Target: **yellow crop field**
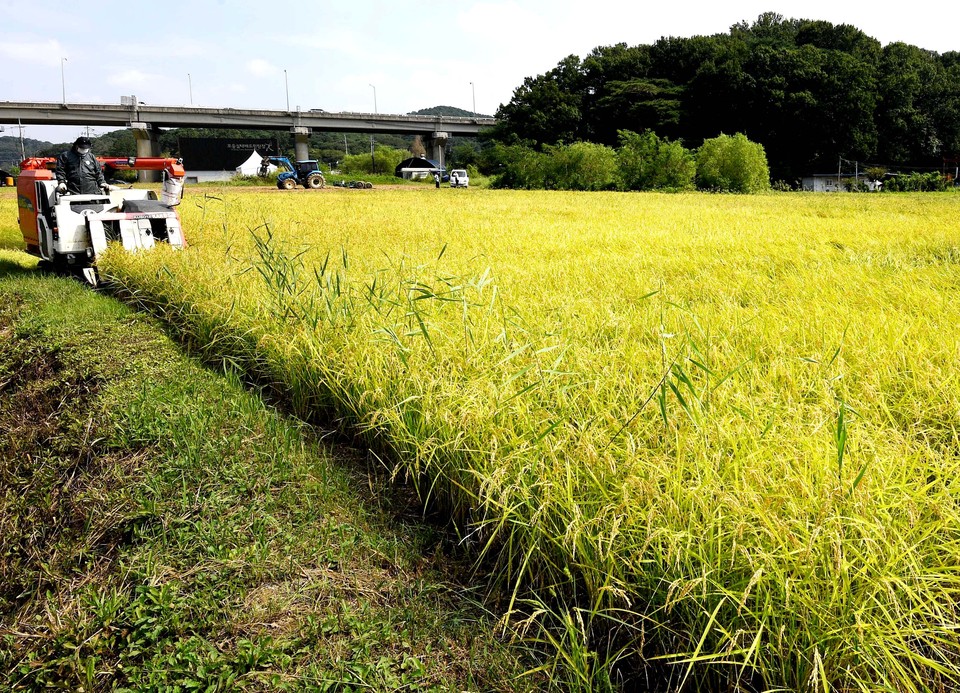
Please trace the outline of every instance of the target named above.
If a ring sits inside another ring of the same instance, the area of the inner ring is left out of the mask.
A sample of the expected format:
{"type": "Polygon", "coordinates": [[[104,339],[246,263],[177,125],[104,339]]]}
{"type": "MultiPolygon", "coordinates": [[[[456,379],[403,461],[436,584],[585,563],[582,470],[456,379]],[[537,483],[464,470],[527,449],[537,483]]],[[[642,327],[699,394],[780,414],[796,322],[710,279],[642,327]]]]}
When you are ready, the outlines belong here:
{"type": "Polygon", "coordinates": [[[282,193],[228,189],[215,195],[189,192],[180,208],[190,247],[183,252],[109,253],[100,266],[123,290],[161,312],[204,354],[255,372],[288,395],[298,415],[336,421],[359,435],[432,505],[445,510],[515,598],[504,620],[554,645],[557,667],[585,689],[611,676],[655,676],[796,690],[946,690],[960,683],[960,375],[960,244],[958,195],[819,195],[795,193],[748,196],[435,190],[422,189],[282,193]]]}

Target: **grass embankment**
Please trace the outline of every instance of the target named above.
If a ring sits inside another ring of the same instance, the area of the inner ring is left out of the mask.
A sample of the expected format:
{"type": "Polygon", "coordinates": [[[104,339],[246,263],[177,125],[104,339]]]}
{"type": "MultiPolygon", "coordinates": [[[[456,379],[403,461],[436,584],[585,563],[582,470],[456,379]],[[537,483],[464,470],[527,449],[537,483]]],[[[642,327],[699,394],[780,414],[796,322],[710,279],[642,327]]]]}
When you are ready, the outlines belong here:
{"type": "Polygon", "coordinates": [[[575,685],[602,686],[609,675],[666,676],[672,680],[809,689],[943,690],[960,682],[960,510],[957,500],[960,399],[957,284],[959,196],[771,195],[760,197],[392,190],[367,197],[332,194],[288,198],[230,191],[219,198],[188,197],[182,210],[192,247],[185,252],[110,256],[103,267],[201,348],[274,381],[301,414],[332,416],[392,458],[428,499],[449,511],[479,548],[499,564],[503,584],[520,586],[536,623],[548,609],[559,617],[541,636],[557,644],[557,661],[575,685]]]}
{"type": "Polygon", "coordinates": [[[19,246],[11,196],[0,201],[0,689],[35,690],[50,687],[78,690],[513,690],[540,685],[518,676],[517,658],[493,637],[494,625],[457,579],[460,562],[441,533],[421,522],[419,511],[382,487],[384,482],[363,457],[330,450],[311,430],[279,414],[231,377],[215,374],[182,355],[155,322],[69,279],[41,276],[19,246]]]}

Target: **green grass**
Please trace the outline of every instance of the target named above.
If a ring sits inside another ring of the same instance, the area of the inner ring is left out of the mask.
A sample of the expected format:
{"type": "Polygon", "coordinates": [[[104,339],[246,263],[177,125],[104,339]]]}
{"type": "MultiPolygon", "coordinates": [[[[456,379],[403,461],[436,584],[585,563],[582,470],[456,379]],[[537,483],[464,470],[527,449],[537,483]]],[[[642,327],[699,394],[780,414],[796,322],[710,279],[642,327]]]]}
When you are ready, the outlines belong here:
{"type": "Polygon", "coordinates": [[[518,678],[523,669],[516,654],[494,636],[494,621],[479,604],[482,595],[463,585],[464,560],[444,532],[424,523],[413,500],[390,490],[377,462],[358,451],[328,447],[322,433],[282,415],[233,376],[215,373],[182,354],[153,321],[68,279],[39,276],[4,221],[0,235],[0,631],[0,689],[35,690],[51,687],[78,690],[331,690],[422,691],[539,689],[538,676],[518,678]]]}

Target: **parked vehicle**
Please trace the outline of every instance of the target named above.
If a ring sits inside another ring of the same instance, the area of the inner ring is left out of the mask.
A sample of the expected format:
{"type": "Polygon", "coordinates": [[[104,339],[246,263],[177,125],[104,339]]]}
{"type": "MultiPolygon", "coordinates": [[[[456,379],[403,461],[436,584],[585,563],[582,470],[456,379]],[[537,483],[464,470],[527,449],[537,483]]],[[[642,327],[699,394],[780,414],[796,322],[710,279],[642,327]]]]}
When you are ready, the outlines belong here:
{"type": "Polygon", "coordinates": [[[465,188],[469,187],[469,177],[467,171],[463,169],[455,169],[450,172],[450,187],[461,187],[465,188]]]}

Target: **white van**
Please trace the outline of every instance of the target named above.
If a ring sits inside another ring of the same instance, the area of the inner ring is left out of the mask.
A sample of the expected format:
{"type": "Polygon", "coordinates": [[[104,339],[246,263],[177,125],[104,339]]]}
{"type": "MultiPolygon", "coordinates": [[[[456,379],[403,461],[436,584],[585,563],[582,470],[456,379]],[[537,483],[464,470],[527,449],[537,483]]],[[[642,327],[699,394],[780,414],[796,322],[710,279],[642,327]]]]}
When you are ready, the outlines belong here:
{"type": "Polygon", "coordinates": [[[462,169],[455,169],[450,172],[450,187],[463,187],[465,188],[469,186],[469,178],[466,170],[462,169]]]}

